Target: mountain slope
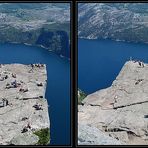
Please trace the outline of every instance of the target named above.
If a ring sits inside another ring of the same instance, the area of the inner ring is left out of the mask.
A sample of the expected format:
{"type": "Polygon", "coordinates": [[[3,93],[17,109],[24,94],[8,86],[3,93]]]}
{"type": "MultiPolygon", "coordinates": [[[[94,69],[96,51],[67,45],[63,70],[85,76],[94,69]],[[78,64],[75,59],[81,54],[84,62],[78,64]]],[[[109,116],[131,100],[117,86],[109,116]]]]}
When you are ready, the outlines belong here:
{"type": "Polygon", "coordinates": [[[11,4],[13,3],[2,3],[0,6],[0,42],[8,42],[27,43],[33,45],[38,45],[46,48],[49,50],[54,51],[58,54],[62,54],[64,56],[68,56],[69,58],[69,45],[70,23],[70,8],[69,4],[65,4],[59,3],[56,4],[52,3],[19,3],[11,4]],[[47,34],[51,34],[48,37],[47,34]]]}
{"type": "Polygon", "coordinates": [[[131,41],[136,42],[148,42],[148,35],[147,37],[148,29],[148,9],[148,5],[144,3],[79,3],[78,8],[78,34],[80,38],[96,39],[99,38],[107,38],[115,40],[131,41]]]}

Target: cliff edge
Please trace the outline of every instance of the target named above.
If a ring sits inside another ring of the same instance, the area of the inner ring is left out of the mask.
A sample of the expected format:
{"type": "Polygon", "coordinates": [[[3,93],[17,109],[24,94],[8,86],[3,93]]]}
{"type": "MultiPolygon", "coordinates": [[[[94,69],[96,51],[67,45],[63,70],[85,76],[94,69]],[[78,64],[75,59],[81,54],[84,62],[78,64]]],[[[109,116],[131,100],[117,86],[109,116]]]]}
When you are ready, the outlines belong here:
{"type": "Polygon", "coordinates": [[[0,144],[3,145],[41,145],[49,143],[50,139],[49,134],[50,125],[49,121],[48,108],[48,104],[45,98],[46,84],[47,82],[46,65],[42,64],[32,64],[28,65],[18,64],[0,64],[0,144]]]}
{"type": "Polygon", "coordinates": [[[136,144],[143,145],[147,145],[148,143],[148,86],[148,64],[138,61],[128,61],[124,65],[116,79],[109,88],[103,89],[96,92],[87,96],[83,101],[83,105],[78,105],[78,123],[84,125],[90,125],[93,127],[97,128],[107,135],[113,138],[118,140],[122,143],[136,145],[136,144]]]}

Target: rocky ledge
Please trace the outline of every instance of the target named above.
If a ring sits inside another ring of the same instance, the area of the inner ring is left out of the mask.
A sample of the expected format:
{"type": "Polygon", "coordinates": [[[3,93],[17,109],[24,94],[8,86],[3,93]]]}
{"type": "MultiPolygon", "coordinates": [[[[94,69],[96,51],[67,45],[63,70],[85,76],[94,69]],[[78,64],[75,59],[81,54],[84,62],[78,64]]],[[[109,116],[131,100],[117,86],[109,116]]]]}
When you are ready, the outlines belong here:
{"type": "Polygon", "coordinates": [[[46,65],[42,64],[32,64],[28,65],[18,64],[1,64],[0,67],[0,144],[3,145],[39,145],[48,144],[50,140],[49,135],[49,129],[50,127],[48,111],[48,104],[45,98],[46,85],[47,81],[46,65]]]}
{"type": "MultiPolygon", "coordinates": [[[[140,145],[148,145],[148,64],[144,64],[143,62],[137,61],[128,61],[124,65],[116,79],[109,88],[103,89],[96,92],[87,96],[83,101],[83,105],[78,105],[78,123],[84,126],[88,125],[101,131],[107,136],[109,136],[117,140],[121,143],[135,145],[139,144],[140,145]]],[[[103,144],[101,142],[97,142],[98,138],[94,139],[95,143],[103,144]]],[[[95,135],[91,129],[89,134],[95,135]]],[[[111,144],[114,142],[110,142],[106,144],[111,144]]],[[[80,132],[80,127],[78,131],[80,132]]],[[[83,140],[85,140],[85,136],[83,140]]],[[[82,136],[82,133],[78,133],[81,134],[82,136]]]]}

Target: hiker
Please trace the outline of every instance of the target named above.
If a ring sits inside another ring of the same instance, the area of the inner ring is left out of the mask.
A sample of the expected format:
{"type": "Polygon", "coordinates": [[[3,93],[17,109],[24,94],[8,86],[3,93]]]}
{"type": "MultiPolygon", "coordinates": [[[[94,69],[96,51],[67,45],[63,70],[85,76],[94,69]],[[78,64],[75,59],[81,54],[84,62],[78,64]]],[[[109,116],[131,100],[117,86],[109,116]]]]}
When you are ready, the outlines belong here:
{"type": "Polygon", "coordinates": [[[32,70],[33,72],[34,64],[31,64],[31,68],[28,72],[30,73],[32,70]]]}
{"type": "Polygon", "coordinates": [[[3,78],[6,79],[8,78],[8,75],[7,75],[3,78]]]}
{"type": "Polygon", "coordinates": [[[9,101],[5,98],[2,99],[3,103],[3,107],[9,105],[8,102],[9,101]]]}
{"type": "Polygon", "coordinates": [[[5,99],[6,103],[6,106],[9,105],[8,101],[9,100],[5,99]]]}
{"type": "Polygon", "coordinates": [[[44,110],[40,107],[42,106],[37,104],[33,106],[36,110],[44,110]]]}
{"type": "Polygon", "coordinates": [[[12,77],[15,78],[16,78],[16,74],[12,73],[12,77]]]}
{"type": "Polygon", "coordinates": [[[22,84],[16,82],[16,80],[12,82],[11,81],[11,85],[14,87],[11,88],[16,88],[20,85],[22,84]]]}
{"type": "Polygon", "coordinates": [[[139,61],[138,62],[138,63],[141,67],[141,62],[139,61]]]}
{"type": "Polygon", "coordinates": [[[28,131],[27,127],[25,126],[22,131],[22,133],[24,133],[28,131]]]}
{"type": "Polygon", "coordinates": [[[4,107],[4,102],[2,101],[4,100],[0,101],[0,107],[4,107]]]}
{"type": "Polygon", "coordinates": [[[37,83],[37,86],[43,86],[43,83],[37,83]]]}
{"type": "Polygon", "coordinates": [[[138,64],[143,67],[144,67],[144,63],[140,61],[138,61],[138,64]]]}
{"type": "Polygon", "coordinates": [[[139,62],[137,60],[133,60],[134,63],[139,62]]]}
{"type": "Polygon", "coordinates": [[[15,86],[13,87],[16,88],[17,87],[17,83],[16,80],[12,82],[11,81],[11,85],[15,86]]]}
{"type": "Polygon", "coordinates": [[[23,121],[24,121],[28,119],[28,117],[24,117],[20,120],[23,121]]]}
{"type": "Polygon", "coordinates": [[[11,88],[10,84],[8,83],[7,83],[5,88],[9,89],[10,88],[11,88]]]}
{"type": "Polygon", "coordinates": [[[27,128],[31,129],[31,126],[29,122],[27,125],[27,128]]]}
{"type": "Polygon", "coordinates": [[[41,67],[44,67],[44,64],[41,64],[41,67]]]}
{"type": "Polygon", "coordinates": [[[27,92],[28,90],[28,88],[24,89],[22,88],[21,87],[19,91],[22,92],[27,92]]]}
{"type": "Polygon", "coordinates": [[[32,63],[31,65],[32,69],[34,66],[32,63]]]}
{"type": "Polygon", "coordinates": [[[114,97],[115,102],[116,104],[118,96],[117,95],[114,97]]]}
{"type": "Polygon", "coordinates": [[[144,80],[145,79],[138,79],[136,83],[135,84],[135,85],[140,84],[138,83],[144,80]]]}
{"type": "Polygon", "coordinates": [[[0,81],[3,81],[4,79],[4,77],[2,77],[1,76],[0,81]]]}

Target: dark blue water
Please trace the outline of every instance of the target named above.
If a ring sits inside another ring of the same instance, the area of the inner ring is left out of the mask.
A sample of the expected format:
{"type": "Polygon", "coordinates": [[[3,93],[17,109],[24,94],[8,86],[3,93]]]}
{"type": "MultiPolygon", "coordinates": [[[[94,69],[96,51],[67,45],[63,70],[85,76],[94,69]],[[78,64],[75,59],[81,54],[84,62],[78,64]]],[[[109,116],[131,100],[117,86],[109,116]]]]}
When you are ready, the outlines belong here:
{"type": "Polygon", "coordinates": [[[148,63],[148,44],[136,43],[119,42],[110,40],[95,40],[79,39],[78,42],[78,87],[88,94],[92,93],[100,89],[108,87],[112,84],[113,81],[119,73],[125,62],[131,58],[141,60],[147,63],[148,63]]]}
{"type": "Polygon", "coordinates": [[[47,64],[47,71],[48,77],[47,84],[46,97],[50,106],[49,109],[50,122],[51,124],[50,128],[51,144],[54,145],[69,145],[70,143],[70,63],[68,60],[60,58],[60,57],[53,53],[48,51],[45,49],[37,47],[25,46],[26,45],[8,44],[0,44],[0,63],[6,64],[9,63],[19,63],[23,64],[38,63],[43,63],[47,64]]]}

